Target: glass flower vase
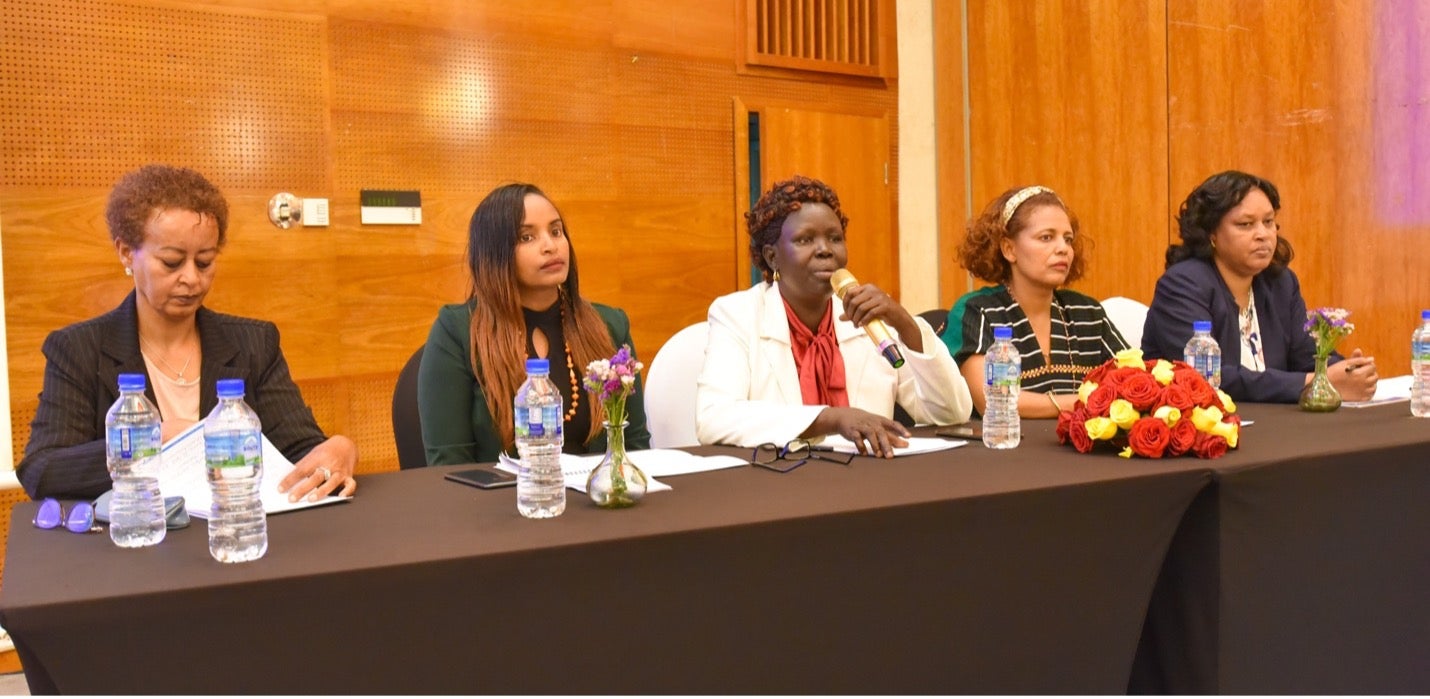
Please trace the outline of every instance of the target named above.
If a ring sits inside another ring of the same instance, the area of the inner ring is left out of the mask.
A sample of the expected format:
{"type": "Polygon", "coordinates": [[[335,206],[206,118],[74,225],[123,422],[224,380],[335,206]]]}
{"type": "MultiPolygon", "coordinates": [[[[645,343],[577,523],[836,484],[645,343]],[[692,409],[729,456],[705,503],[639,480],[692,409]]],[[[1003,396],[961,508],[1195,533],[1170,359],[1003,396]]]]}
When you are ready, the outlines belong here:
{"type": "Polygon", "coordinates": [[[1341,396],[1328,377],[1327,357],[1317,357],[1313,377],[1302,390],[1299,400],[1299,405],[1302,410],[1313,412],[1331,412],[1337,410],[1342,404],[1341,396]]]}
{"type": "Polygon", "coordinates": [[[624,439],[625,421],[618,424],[606,423],[607,449],[602,462],[591,472],[587,482],[587,494],[596,505],[603,508],[614,509],[634,506],[646,494],[648,484],[646,475],[631,460],[627,454],[624,439]]]}

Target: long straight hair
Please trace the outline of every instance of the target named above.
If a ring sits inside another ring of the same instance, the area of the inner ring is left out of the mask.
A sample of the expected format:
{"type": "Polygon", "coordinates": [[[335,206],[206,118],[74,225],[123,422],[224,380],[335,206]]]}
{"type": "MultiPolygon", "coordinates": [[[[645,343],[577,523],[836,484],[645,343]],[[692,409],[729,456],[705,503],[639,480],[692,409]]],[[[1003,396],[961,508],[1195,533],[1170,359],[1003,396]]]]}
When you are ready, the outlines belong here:
{"type": "MultiPolygon", "coordinates": [[[[532,184],[514,183],[498,187],[481,201],[470,220],[467,258],[473,281],[468,300],[472,310],[470,330],[471,360],[474,372],[484,390],[486,403],[505,450],[510,450],[515,442],[513,399],[525,376],[527,330],[522,312],[515,263],[515,251],[525,214],[525,197],[534,194],[550,201],[542,191],[532,184]]],[[[613,341],[604,323],[590,303],[580,296],[576,253],[570,237],[570,226],[564,227],[570,248],[567,281],[557,290],[562,310],[562,331],[574,363],[573,370],[578,376],[591,361],[610,357],[614,352],[613,341]]],[[[604,408],[596,401],[587,399],[591,409],[590,431],[582,443],[596,436],[604,419],[604,408]]],[[[552,347],[548,354],[557,362],[564,348],[552,347]]]]}

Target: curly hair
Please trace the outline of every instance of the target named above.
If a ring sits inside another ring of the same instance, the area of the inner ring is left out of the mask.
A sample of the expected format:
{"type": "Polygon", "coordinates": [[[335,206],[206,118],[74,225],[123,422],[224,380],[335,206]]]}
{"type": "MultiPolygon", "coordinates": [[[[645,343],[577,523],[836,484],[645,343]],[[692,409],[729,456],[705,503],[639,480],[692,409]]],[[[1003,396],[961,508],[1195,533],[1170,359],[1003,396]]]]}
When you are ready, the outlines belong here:
{"type": "MultiPolygon", "coordinates": [[[[1169,246],[1166,253],[1166,267],[1184,260],[1194,258],[1211,261],[1215,254],[1211,238],[1228,212],[1240,204],[1252,189],[1258,189],[1267,197],[1275,212],[1280,210],[1280,195],[1274,184],[1263,178],[1243,172],[1231,170],[1213,175],[1196,187],[1180,206],[1178,217],[1179,235],[1183,244],[1169,246]]],[[[1279,224],[1273,260],[1266,271],[1269,276],[1276,276],[1287,267],[1295,254],[1289,242],[1279,235],[1279,224]]]]}
{"type": "Polygon", "coordinates": [[[218,246],[221,250],[226,241],[229,212],[228,204],[220,190],[201,174],[192,169],[159,164],[149,164],[122,176],[109,195],[105,216],[112,240],[123,242],[132,248],[142,247],[145,235],[144,228],[156,212],[169,209],[192,211],[213,218],[218,226],[218,246]]]}
{"type": "Polygon", "coordinates": [[[1030,197],[1017,207],[1005,227],[1002,222],[1003,210],[1009,199],[1026,187],[1016,187],[1006,191],[989,203],[980,216],[969,223],[966,235],[960,245],[958,254],[961,265],[978,278],[1004,285],[1012,278],[1012,264],[1002,255],[1001,242],[1005,239],[1011,239],[1027,225],[1032,212],[1043,206],[1056,206],[1067,214],[1074,237],[1072,243],[1074,255],[1066,279],[1066,283],[1075,282],[1083,276],[1086,264],[1084,236],[1080,234],[1080,225],[1077,217],[1056,194],[1050,191],[1041,192],[1030,197]]]}
{"type": "Polygon", "coordinates": [[[847,230],[848,219],[842,212],[837,194],[822,181],[800,175],[795,175],[790,179],[774,183],[745,216],[750,240],[749,250],[753,266],[761,271],[764,281],[772,282],[773,272],[764,258],[764,247],[776,244],[780,237],[782,225],[787,217],[801,208],[804,203],[821,203],[830,207],[840,222],[841,228],[847,230]]]}

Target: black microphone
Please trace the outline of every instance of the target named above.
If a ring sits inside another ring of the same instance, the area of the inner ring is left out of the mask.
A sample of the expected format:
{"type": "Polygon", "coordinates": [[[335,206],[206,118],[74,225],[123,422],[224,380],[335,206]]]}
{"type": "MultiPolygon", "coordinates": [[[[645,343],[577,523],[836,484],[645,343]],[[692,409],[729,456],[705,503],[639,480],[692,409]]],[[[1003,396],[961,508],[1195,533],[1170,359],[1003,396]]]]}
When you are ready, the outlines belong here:
{"type": "MultiPolygon", "coordinates": [[[[882,320],[874,319],[866,322],[862,328],[878,348],[881,355],[895,368],[901,367],[905,362],[897,344],[893,339],[890,330],[882,320]]],[[[841,268],[835,271],[831,278],[831,284],[836,295],[843,301],[850,287],[859,284],[854,276],[846,269],[841,268]]]]}

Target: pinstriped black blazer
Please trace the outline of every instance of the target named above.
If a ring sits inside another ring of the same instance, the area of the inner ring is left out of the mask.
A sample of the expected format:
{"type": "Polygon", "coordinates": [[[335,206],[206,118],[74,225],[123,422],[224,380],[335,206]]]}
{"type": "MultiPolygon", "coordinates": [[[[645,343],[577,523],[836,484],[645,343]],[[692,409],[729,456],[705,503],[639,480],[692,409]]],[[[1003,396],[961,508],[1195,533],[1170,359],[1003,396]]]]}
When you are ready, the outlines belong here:
{"type": "MultiPolygon", "coordinates": [[[[104,438],[106,413],[118,397],[117,376],[122,373],[148,373],[139,347],[135,296],[132,291],[116,310],[50,333],[41,349],[46,358],[43,386],[24,456],[16,472],[29,497],[93,498],[112,487],[106,464],[104,438]]],[[[216,383],[219,379],[244,378],[247,402],[259,415],[265,436],[290,460],[296,461],[326,439],[292,379],[279,345],[279,332],[273,323],[227,315],[200,308],[195,318],[202,348],[200,417],[207,415],[217,403],[216,383]]],[[[155,401],[152,379],[145,391],[151,401],[155,401]]]]}

